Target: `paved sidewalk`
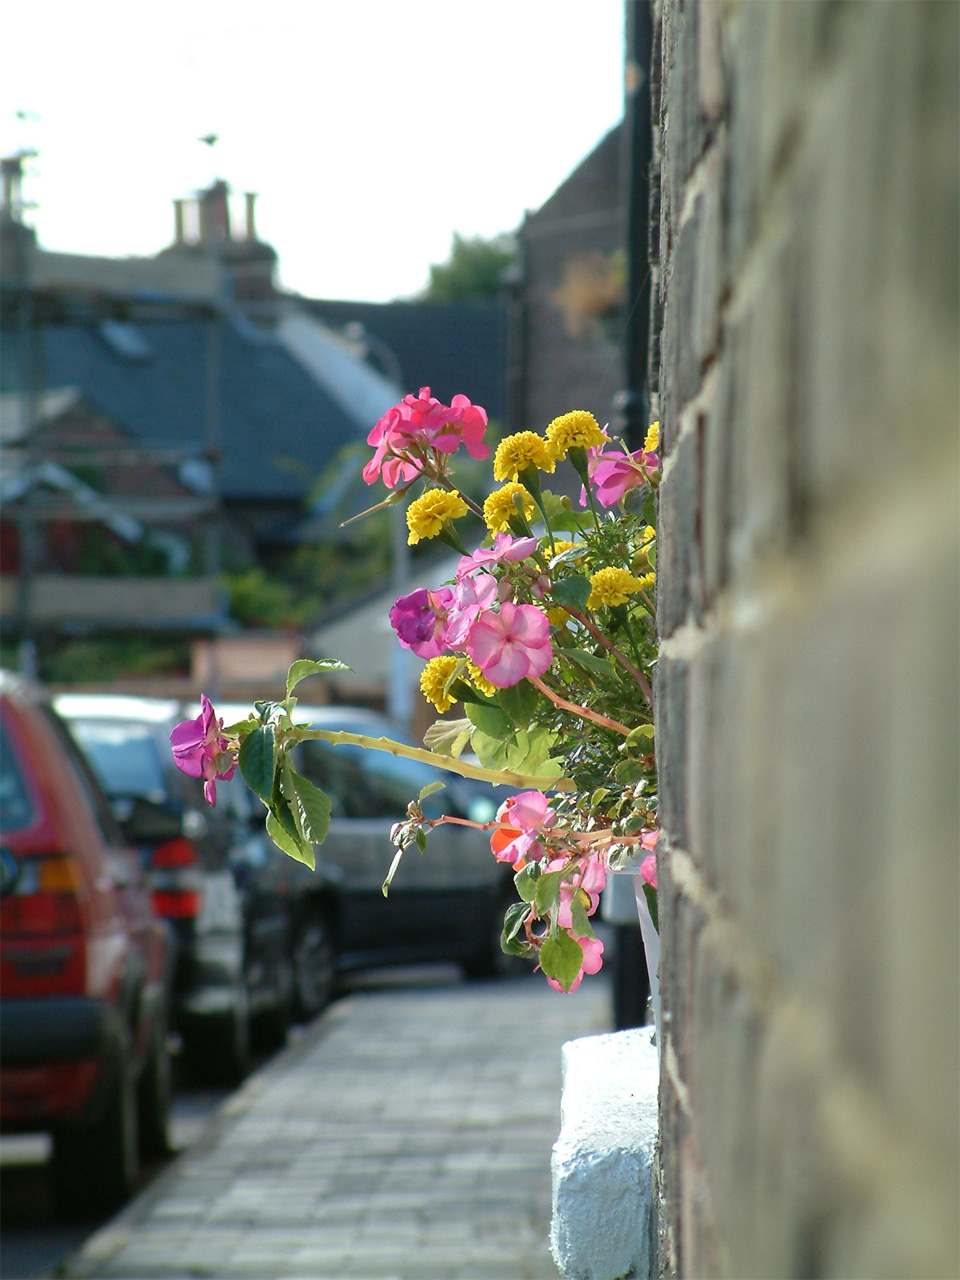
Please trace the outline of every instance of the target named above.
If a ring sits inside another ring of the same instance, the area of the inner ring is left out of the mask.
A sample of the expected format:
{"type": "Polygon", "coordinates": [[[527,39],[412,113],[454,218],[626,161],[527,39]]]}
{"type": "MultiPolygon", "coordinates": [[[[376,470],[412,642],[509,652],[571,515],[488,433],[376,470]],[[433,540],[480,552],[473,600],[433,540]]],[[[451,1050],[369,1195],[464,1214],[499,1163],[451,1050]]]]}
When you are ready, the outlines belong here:
{"type": "Polygon", "coordinates": [[[573,996],[560,996],[537,977],[512,982],[354,993],[335,1004],[299,1041],[254,1077],[229,1100],[201,1144],[185,1154],[71,1261],[65,1275],[115,1280],[248,1277],[308,1280],[546,1280],[557,1275],[546,1245],[550,1210],[550,1151],[559,1131],[560,1045],[568,1039],[609,1029],[609,992],[604,982],[588,982],[573,996]]]}

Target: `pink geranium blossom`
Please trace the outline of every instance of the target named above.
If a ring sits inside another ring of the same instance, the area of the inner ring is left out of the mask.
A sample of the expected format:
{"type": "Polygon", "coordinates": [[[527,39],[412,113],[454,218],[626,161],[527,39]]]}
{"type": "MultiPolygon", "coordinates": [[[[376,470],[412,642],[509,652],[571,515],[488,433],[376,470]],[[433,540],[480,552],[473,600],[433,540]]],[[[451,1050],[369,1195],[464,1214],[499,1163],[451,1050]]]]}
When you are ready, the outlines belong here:
{"type": "Polygon", "coordinates": [[[445,637],[447,648],[458,648],[468,643],[473,624],[482,611],[489,609],[498,596],[498,584],[496,578],[486,573],[480,573],[473,577],[467,576],[458,579],[453,591],[445,637]]]}
{"type": "MultiPolygon", "coordinates": [[[[588,915],[592,915],[598,906],[601,889],[605,886],[606,870],[597,855],[590,855],[569,881],[562,881],[560,888],[560,901],[557,918],[558,925],[572,930],[572,898],[582,890],[587,894],[590,902],[584,906],[588,915]]],[[[547,871],[561,870],[566,864],[566,859],[556,859],[547,864],[547,871]]]]}
{"type": "Polygon", "coordinates": [[[537,539],[531,537],[518,539],[505,532],[496,533],[493,548],[480,548],[470,556],[464,556],[460,561],[457,572],[458,578],[484,566],[506,562],[518,562],[534,554],[539,545],[537,539]]]}
{"type": "MultiPolygon", "coordinates": [[[[616,504],[627,492],[648,482],[651,474],[659,468],[659,458],[656,452],[640,450],[630,454],[619,451],[603,452],[600,447],[593,447],[587,450],[588,475],[595,487],[597,501],[603,506],[609,508],[616,504]]],[[[583,507],[587,505],[586,492],[582,489],[580,502],[583,507]]]]}
{"type": "Polygon", "coordinates": [[[375,447],[375,455],[363,469],[363,479],[371,485],[380,475],[388,488],[413,479],[422,471],[428,448],[446,454],[453,453],[463,443],[471,457],[481,460],[489,456],[490,448],[482,440],[487,424],[486,412],[463,395],[455,395],[449,407],[431,395],[429,387],[423,387],[417,396],[409,395],[383,415],[368,435],[367,442],[375,447]]]}
{"type": "Polygon", "coordinates": [[[640,874],[644,881],[657,890],[657,866],[656,857],[654,851],[659,840],[660,830],[646,830],[641,833],[640,843],[642,848],[651,851],[641,864],[640,874]]]}
{"type": "Polygon", "coordinates": [[[211,806],[216,804],[216,780],[231,780],[236,767],[236,760],[228,740],[222,733],[223,723],[216,715],[213,707],[205,695],[201,694],[201,713],[196,719],[184,721],[175,726],[170,735],[175,763],[180,770],[189,776],[204,779],[204,797],[211,806]]]}
{"type": "Polygon", "coordinates": [[[468,654],[490,682],[500,688],[512,686],[528,676],[539,676],[549,667],[552,660],[552,649],[549,636],[550,624],[546,614],[536,606],[525,604],[518,605],[508,600],[501,605],[499,613],[489,610],[481,612],[472,626],[468,644],[468,654]]]}

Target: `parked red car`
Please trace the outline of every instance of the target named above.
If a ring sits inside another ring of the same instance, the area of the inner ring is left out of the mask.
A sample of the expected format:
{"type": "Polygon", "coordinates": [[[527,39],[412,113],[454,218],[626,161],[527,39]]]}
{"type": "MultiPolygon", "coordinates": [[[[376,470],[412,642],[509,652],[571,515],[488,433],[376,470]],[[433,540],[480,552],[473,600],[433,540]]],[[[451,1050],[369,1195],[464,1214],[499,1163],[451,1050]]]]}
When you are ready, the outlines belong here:
{"type": "Polygon", "coordinates": [[[5,673],[0,675],[0,1088],[0,1127],[9,1132],[50,1131],[53,1136],[53,1171],[59,1204],[67,1212],[96,1213],[115,1207],[135,1188],[141,1154],[166,1151],[170,1085],[167,1029],[170,952],[166,927],[153,912],[136,855],[125,846],[99,786],[62,723],[35,688],[5,673]]]}

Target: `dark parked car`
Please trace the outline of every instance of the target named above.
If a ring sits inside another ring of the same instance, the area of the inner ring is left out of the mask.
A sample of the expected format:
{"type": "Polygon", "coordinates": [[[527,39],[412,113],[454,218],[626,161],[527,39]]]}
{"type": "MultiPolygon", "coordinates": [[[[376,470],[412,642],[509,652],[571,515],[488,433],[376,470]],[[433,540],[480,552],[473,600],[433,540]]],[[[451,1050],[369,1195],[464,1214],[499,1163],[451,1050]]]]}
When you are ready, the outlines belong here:
{"type": "Polygon", "coordinates": [[[140,1154],[166,1151],[170,1080],[167,1027],[170,947],[167,928],[154,914],[136,853],[125,845],[101,789],[64,726],[34,688],[4,673],[0,678],[0,801],[3,807],[0,856],[0,1120],[5,1131],[52,1131],[53,1171],[61,1208],[84,1213],[111,1209],[136,1187],[140,1154]]]}
{"type": "MultiPolygon", "coordinates": [[[[493,859],[487,833],[447,824],[432,831],[425,853],[408,849],[386,899],[380,890],[394,854],[389,832],[424,786],[439,781],[444,786],[426,799],[422,808],[431,818],[445,813],[482,822],[490,820],[510,790],[472,782],[424,763],[357,746],[308,741],[297,748],[297,769],[331,796],[332,813],[327,840],[316,851],[316,872],[277,853],[304,955],[298,970],[298,983],[313,987],[311,999],[321,1007],[333,983],[336,971],[394,963],[451,960],[459,962],[469,976],[495,976],[530,968],[501,953],[499,942],[505,908],[516,899],[511,868],[493,859]]],[[[297,718],[316,727],[403,739],[396,726],[379,714],[355,707],[298,707],[297,718]]],[[[250,710],[237,704],[216,708],[228,724],[244,718],[250,710]]]]}
{"type": "Polygon", "coordinates": [[[267,1044],[281,1043],[286,1034],[294,991],[291,923],[279,862],[254,813],[251,795],[238,775],[217,785],[217,806],[205,803],[200,780],[188,777],[175,768],[169,740],[170,728],[186,715],[177,702],[115,695],[62,694],[55,702],[101,780],[125,837],[139,848],[156,912],[168,921],[175,939],[173,1020],[182,1038],[185,1057],[197,1077],[228,1083],[240,1081],[249,1068],[251,1032],[267,1044]]]}

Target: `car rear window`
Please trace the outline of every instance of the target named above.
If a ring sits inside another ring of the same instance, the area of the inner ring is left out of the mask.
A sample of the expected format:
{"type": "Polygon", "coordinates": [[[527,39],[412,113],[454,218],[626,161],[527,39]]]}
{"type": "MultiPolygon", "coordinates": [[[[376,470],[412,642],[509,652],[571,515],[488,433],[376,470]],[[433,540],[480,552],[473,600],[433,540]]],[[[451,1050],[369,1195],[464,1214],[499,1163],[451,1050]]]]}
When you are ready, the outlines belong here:
{"type": "Polygon", "coordinates": [[[135,796],[159,803],[166,798],[167,788],[163,762],[151,727],[143,724],[91,719],[75,719],[70,722],[72,732],[85,751],[107,794],[112,797],[135,796]]]}
{"type": "Polygon", "coordinates": [[[4,831],[9,832],[23,830],[32,824],[34,816],[33,806],[25,785],[11,744],[1,724],[0,727],[0,825],[4,831]]]}

